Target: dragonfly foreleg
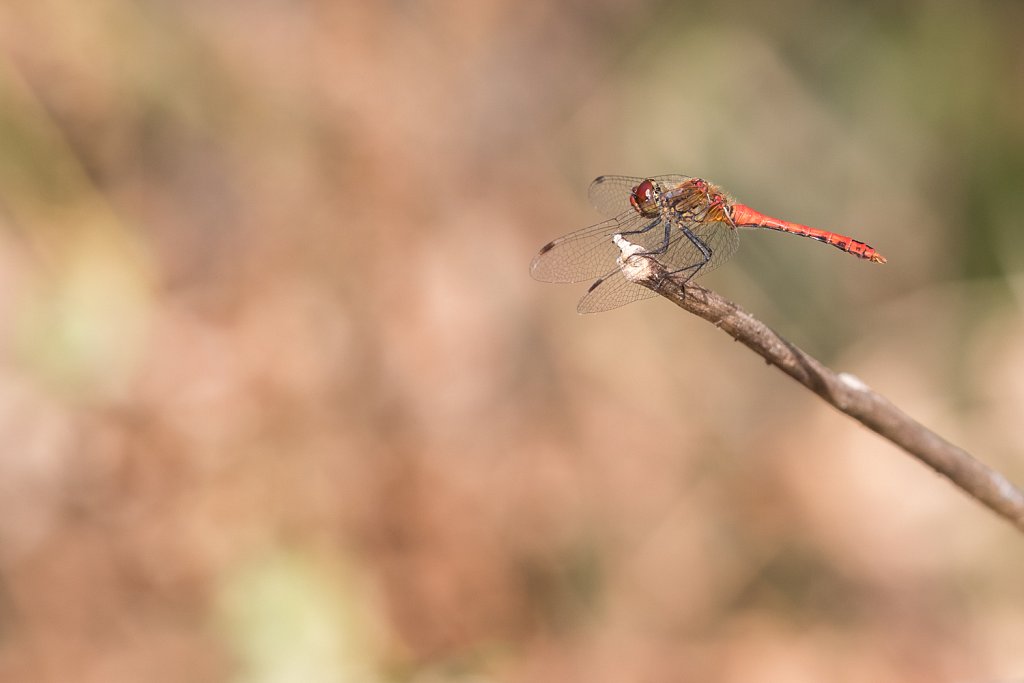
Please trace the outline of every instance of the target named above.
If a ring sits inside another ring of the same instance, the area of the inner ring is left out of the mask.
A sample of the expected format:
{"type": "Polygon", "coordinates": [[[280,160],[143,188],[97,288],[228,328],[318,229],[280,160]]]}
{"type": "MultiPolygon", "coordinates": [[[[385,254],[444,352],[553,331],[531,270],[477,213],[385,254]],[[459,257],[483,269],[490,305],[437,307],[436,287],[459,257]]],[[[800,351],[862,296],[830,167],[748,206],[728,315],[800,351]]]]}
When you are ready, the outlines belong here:
{"type": "MultiPolygon", "coordinates": [[[[671,221],[664,221],[664,233],[662,242],[658,247],[646,250],[640,253],[646,256],[653,256],[663,254],[669,249],[672,225],[671,221]]],[[[618,233],[623,236],[641,234],[649,231],[663,220],[659,217],[637,230],[618,233]]]]}
{"type": "Polygon", "coordinates": [[[618,234],[625,236],[640,234],[646,233],[656,226],[661,221],[661,217],[655,219],[646,225],[642,227],[635,230],[629,231],[625,231],[618,234]]]}

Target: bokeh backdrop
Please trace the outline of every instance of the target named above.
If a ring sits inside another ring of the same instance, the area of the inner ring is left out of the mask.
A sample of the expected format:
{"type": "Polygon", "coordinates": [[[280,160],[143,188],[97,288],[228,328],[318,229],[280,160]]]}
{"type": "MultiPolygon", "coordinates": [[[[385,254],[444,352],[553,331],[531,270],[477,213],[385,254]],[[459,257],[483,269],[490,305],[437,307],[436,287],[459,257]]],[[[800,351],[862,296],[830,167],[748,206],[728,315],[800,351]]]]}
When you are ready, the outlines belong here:
{"type": "Polygon", "coordinates": [[[816,243],[773,233],[745,233],[739,254],[704,281],[836,369],[854,373],[914,416],[1018,482],[1024,482],[1024,5],[1017,2],[702,2],[486,0],[10,1],[0,7],[0,673],[2,681],[319,683],[986,681],[1024,679],[1024,537],[893,446],[831,409],[711,326],[657,298],[591,317],[573,312],[585,286],[539,284],[528,277],[530,257],[549,239],[599,220],[585,199],[589,180],[603,173],[699,175],[721,184],[747,204],[794,221],[850,232],[890,258],[877,267],[816,243]]]}

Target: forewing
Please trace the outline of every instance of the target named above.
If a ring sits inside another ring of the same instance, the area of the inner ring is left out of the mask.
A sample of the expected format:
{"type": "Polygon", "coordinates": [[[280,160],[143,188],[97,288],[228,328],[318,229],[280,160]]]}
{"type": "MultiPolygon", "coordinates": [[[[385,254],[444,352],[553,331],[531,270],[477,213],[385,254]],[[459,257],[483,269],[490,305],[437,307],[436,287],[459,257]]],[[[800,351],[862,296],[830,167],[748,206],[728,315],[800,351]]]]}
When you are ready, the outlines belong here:
{"type": "Polygon", "coordinates": [[[546,282],[578,282],[599,277],[615,268],[620,251],[611,239],[616,233],[635,233],[639,236],[654,232],[663,235],[663,228],[659,227],[660,220],[647,220],[632,210],[629,214],[582,229],[559,238],[545,245],[532,261],[530,271],[535,279],[546,282]]]}
{"type": "MultiPolygon", "coordinates": [[[[630,203],[630,199],[633,189],[646,179],[639,177],[607,175],[596,178],[589,187],[588,194],[591,204],[604,218],[614,218],[630,211],[634,211],[630,203]]],[[[663,190],[670,189],[691,178],[682,175],[673,174],[669,175],[654,176],[649,178],[659,184],[663,190]]]]}

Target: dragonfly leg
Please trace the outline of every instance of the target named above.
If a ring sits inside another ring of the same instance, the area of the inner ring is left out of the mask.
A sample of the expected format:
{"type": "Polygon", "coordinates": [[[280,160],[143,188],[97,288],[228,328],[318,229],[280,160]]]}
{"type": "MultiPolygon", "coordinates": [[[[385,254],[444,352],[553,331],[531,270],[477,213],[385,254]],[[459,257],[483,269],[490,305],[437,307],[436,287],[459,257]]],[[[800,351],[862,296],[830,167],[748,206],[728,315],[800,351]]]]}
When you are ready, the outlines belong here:
{"type": "Polygon", "coordinates": [[[660,255],[666,253],[669,248],[672,224],[671,222],[665,220],[663,240],[661,245],[655,249],[650,250],[646,252],[646,255],[660,255]]]}
{"type": "Polygon", "coordinates": [[[696,263],[688,265],[671,272],[666,273],[664,277],[674,276],[689,271],[689,273],[683,281],[684,284],[697,275],[701,268],[710,262],[713,252],[709,246],[704,241],[685,226],[681,226],[681,231],[687,238],[697,249],[701,255],[701,260],[696,263]]]}
{"type": "MultiPolygon", "coordinates": [[[[654,256],[664,254],[669,248],[670,242],[672,223],[668,221],[664,221],[664,233],[662,242],[658,247],[646,250],[639,253],[646,256],[654,256]]],[[[620,235],[625,236],[646,233],[654,227],[663,220],[659,217],[641,228],[631,231],[619,233],[620,235]]]]}
{"type": "Polygon", "coordinates": [[[661,221],[661,217],[655,219],[646,225],[642,227],[635,230],[622,232],[618,234],[625,236],[647,233],[661,221]]]}

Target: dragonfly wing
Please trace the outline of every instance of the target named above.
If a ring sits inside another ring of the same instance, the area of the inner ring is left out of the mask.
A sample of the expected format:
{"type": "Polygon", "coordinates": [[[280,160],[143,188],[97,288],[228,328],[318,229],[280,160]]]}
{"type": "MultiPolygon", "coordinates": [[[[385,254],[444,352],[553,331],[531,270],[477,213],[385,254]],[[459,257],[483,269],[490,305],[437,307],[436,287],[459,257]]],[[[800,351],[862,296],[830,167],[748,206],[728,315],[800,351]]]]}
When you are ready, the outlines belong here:
{"type": "Polygon", "coordinates": [[[693,269],[692,277],[701,276],[715,269],[729,259],[735,252],[739,246],[738,230],[726,222],[710,222],[704,223],[696,222],[674,225],[669,245],[663,254],[652,254],[670,273],[693,269]],[[697,270],[696,266],[706,259],[701,246],[705,247],[709,253],[709,260],[697,270]],[[700,246],[687,236],[683,229],[684,225],[699,242],[700,246]]]}
{"type": "Polygon", "coordinates": [[[660,227],[661,219],[645,219],[632,210],[628,214],[587,227],[559,238],[544,246],[531,263],[531,274],[535,279],[546,282],[578,282],[599,277],[613,269],[621,252],[612,239],[615,234],[626,233],[640,241],[650,239],[650,233],[658,233],[658,240],[663,241],[664,229],[660,227]]]}
{"type": "MultiPolygon", "coordinates": [[[[646,179],[639,177],[606,175],[597,177],[591,184],[588,191],[588,195],[592,205],[604,218],[614,218],[626,212],[634,211],[630,203],[630,199],[633,189],[646,179]]],[[[662,190],[670,189],[689,179],[687,176],[673,174],[649,177],[661,186],[662,190]]]]}
{"type": "MultiPolygon", "coordinates": [[[[611,220],[551,242],[534,260],[530,270],[536,279],[558,282],[572,282],[598,277],[578,304],[578,313],[594,313],[619,307],[632,302],[654,296],[656,292],[626,279],[619,268],[607,271],[608,265],[615,263],[621,252],[611,239],[613,235],[626,233],[618,221],[611,220]]],[[[725,262],[738,248],[738,230],[725,222],[673,224],[666,248],[664,224],[656,219],[642,232],[624,236],[628,241],[643,246],[669,272],[691,277],[704,275],[725,262]],[[686,234],[687,229],[694,239],[686,234]]]]}
{"type": "Polygon", "coordinates": [[[635,301],[655,296],[656,292],[626,279],[621,270],[617,269],[595,282],[581,299],[577,307],[578,313],[582,314],[599,312],[616,308],[635,301]]]}
{"type": "MultiPolygon", "coordinates": [[[[726,261],[737,250],[739,241],[737,230],[727,223],[714,223],[687,225],[690,231],[710,253],[710,257],[699,270],[695,267],[704,260],[704,252],[684,233],[680,226],[675,226],[665,253],[654,257],[671,273],[679,273],[685,276],[684,270],[691,269],[690,277],[697,277],[713,270],[726,261]]],[[[655,296],[655,291],[627,280],[621,271],[617,269],[598,279],[579,302],[577,310],[581,314],[598,312],[613,309],[635,301],[655,296]]]]}

